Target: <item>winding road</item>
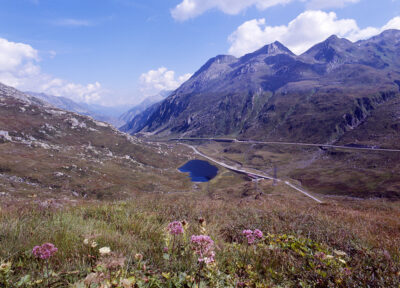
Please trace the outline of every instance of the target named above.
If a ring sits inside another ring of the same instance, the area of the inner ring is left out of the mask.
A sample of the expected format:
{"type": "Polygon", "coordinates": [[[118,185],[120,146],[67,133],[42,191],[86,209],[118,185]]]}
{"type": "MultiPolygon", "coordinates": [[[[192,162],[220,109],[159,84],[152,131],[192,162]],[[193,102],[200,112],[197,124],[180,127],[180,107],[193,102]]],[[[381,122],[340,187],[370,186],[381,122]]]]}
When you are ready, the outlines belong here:
{"type": "MultiPolygon", "coordinates": [[[[274,178],[270,176],[258,173],[251,172],[246,170],[247,169],[240,169],[233,166],[228,165],[202,153],[193,146],[186,144],[180,143],[180,144],[190,148],[194,151],[194,153],[199,155],[229,170],[243,174],[248,174],[246,175],[252,176],[256,178],[261,178],[271,180],[273,180],[274,178]]],[[[300,188],[297,187],[291,183],[287,181],[284,181],[280,179],[275,179],[277,181],[283,183],[301,193],[310,198],[318,203],[323,203],[323,202],[304,190],[300,188]]]]}
{"type": "Polygon", "coordinates": [[[400,149],[390,149],[370,147],[356,147],[340,145],[324,144],[301,143],[291,142],[264,141],[245,140],[241,140],[225,138],[178,138],[174,139],[170,139],[170,141],[212,141],[221,142],[234,143],[257,144],[266,144],[285,145],[300,146],[304,146],[324,148],[334,148],[338,149],[359,150],[373,151],[388,152],[400,152],[400,149]]]}

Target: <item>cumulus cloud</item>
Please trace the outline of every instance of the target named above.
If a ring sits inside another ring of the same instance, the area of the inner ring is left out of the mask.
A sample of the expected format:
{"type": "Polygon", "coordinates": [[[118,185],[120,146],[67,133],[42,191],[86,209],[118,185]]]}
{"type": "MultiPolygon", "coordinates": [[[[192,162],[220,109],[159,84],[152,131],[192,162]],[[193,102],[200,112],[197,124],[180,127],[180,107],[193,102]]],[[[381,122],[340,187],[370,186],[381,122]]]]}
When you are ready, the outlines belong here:
{"type": "MultiPolygon", "coordinates": [[[[67,97],[79,102],[85,102],[87,103],[99,101],[106,91],[102,88],[100,83],[96,82],[92,84],[83,85],[69,82],[65,80],[57,78],[42,72],[39,63],[39,52],[31,46],[26,44],[12,42],[0,37],[0,82],[7,85],[14,87],[23,91],[31,91],[48,93],[48,94],[67,97]]],[[[54,51],[49,55],[55,55],[54,51]]]]}
{"type": "Polygon", "coordinates": [[[344,7],[345,5],[359,2],[361,0],[244,0],[184,0],[170,11],[173,18],[180,21],[184,21],[198,16],[211,9],[217,9],[227,14],[234,15],[246,10],[247,8],[255,6],[259,10],[264,10],[272,6],[283,5],[296,1],[304,2],[308,8],[313,9],[336,8],[344,7]]]}
{"type": "Polygon", "coordinates": [[[238,13],[252,6],[256,6],[258,10],[263,10],[276,5],[280,4],[284,4],[294,1],[292,0],[245,0],[247,1],[239,0],[184,0],[173,9],[171,11],[172,16],[177,20],[184,21],[188,19],[196,17],[211,9],[217,9],[227,14],[233,15],[238,13]]]}
{"type": "Polygon", "coordinates": [[[368,38],[378,34],[387,29],[400,29],[400,17],[395,17],[382,27],[368,27],[361,30],[354,19],[338,19],[337,15],[333,12],[327,13],[328,12],[310,10],[302,13],[286,25],[278,26],[268,26],[266,19],[255,19],[245,22],[241,25],[230,35],[228,39],[231,44],[229,49],[229,53],[236,56],[240,56],[258,49],[269,43],[276,41],[280,41],[295,53],[300,54],[304,52],[312,46],[324,40],[333,34],[354,41],[368,38]]]}
{"type": "Polygon", "coordinates": [[[38,60],[38,52],[30,46],[25,44],[19,43],[10,42],[5,39],[0,38],[0,71],[14,70],[21,65],[22,65],[25,60],[36,61],[38,60]]]}
{"type": "Polygon", "coordinates": [[[176,78],[175,76],[175,72],[164,67],[161,67],[156,70],[151,70],[141,75],[140,78],[141,92],[146,96],[151,96],[156,94],[164,90],[174,90],[178,88],[181,84],[190,78],[193,74],[185,74],[176,78]]]}

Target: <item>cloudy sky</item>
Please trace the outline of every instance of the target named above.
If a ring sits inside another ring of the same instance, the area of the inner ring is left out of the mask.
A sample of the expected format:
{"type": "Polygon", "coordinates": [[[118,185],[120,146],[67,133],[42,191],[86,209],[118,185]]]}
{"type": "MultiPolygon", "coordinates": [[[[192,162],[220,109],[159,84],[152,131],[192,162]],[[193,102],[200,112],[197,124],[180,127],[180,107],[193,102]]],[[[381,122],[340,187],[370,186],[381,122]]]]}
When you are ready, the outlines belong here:
{"type": "Polygon", "coordinates": [[[277,40],[289,47],[294,53],[299,54],[333,34],[355,41],[368,38],[390,28],[400,29],[400,0],[108,0],[0,0],[0,82],[25,91],[43,92],[54,95],[68,97],[79,102],[94,103],[106,105],[132,105],[162,90],[171,90],[176,88],[210,58],[218,54],[231,54],[239,57],[277,40]]]}

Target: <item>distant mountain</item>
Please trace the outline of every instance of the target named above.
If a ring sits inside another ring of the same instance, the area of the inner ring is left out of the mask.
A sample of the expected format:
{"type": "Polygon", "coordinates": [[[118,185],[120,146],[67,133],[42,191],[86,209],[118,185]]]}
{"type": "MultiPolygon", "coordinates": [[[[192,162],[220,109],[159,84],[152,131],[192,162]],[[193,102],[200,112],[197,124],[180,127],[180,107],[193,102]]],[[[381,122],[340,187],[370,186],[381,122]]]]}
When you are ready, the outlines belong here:
{"type": "Polygon", "coordinates": [[[400,30],[388,30],[373,38],[353,43],[348,40],[332,36],[298,56],[279,42],[272,43],[254,52],[239,58],[227,55],[221,55],[211,59],[187,81],[162,102],[141,113],[125,126],[130,133],[149,133],[155,137],[196,136],[229,136],[241,138],[298,141],[325,143],[340,140],[346,133],[354,130],[367,120],[372,111],[399,97],[400,75],[400,30]]]}
{"type": "Polygon", "coordinates": [[[49,95],[44,93],[26,92],[28,94],[34,97],[50,104],[57,108],[77,113],[83,115],[92,117],[97,120],[106,122],[115,126],[118,127],[123,124],[117,117],[126,111],[126,106],[116,107],[110,107],[93,104],[78,103],[70,99],[65,97],[49,95]]]}
{"type": "Polygon", "coordinates": [[[139,114],[143,112],[148,108],[154,104],[159,102],[163,100],[167,97],[172,93],[172,91],[168,91],[164,90],[165,91],[162,91],[156,95],[149,97],[148,97],[141,102],[141,103],[136,106],[135,106],[128,111],[124,113],[118,118],[121,122],[125,124],[130,122],[139,114]]]}
{"type": "Polygon", "coordinates": [[[145,126],[149,119],[153,114],[161,106],[162,102],[157,102],[146,109],[142,112],[133,117],[131,121],[128,122],[124,125],[120,127],[121,131],[132,135],[136,133],[141,130],[141,128],[145,126]]]}
{"type": "Polygon", "coordinates": [[[104,106],[96,104],[92,104],[80,103],[90,111],[89,115],[96,119],[100,121],[103,121],[112,124],[115,128],[119,127],[125,123],[118,119],[119,118],[121,114],[125,113],[127,109],[127,105],[117,106],[104,106]]]}

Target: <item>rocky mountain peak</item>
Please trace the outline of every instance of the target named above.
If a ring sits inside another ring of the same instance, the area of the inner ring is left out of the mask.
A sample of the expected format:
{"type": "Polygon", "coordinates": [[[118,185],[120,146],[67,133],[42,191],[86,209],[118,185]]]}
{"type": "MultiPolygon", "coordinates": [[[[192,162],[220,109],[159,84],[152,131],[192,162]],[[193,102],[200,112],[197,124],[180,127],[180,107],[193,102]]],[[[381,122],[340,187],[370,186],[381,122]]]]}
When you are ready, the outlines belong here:
{"type": "Polygon", "coordinates": [[[274,56],[280,54],[286,54],[293,55],[295,54],[288,49],[288,48],[278,41],[276,41],[272,43],[265,46],[258,51],[263,52],[268,56],[274,56]]]}
{"type": "Polygon", "coordinates": [[[311,58],[317,61],[329,63],[329,62],[338,61],[338,59],[342,59],[342,60],[346,59],[349,53],[348,50],[352,48],[353,44],[352,42],[346,39],[337,37],[336,35],[332,35],[324,41],[314,46],[307,51],[302,55],[307,58],[311,58]]]}
{"type": "Polygon", "coordinates": [[[218,55],[218,56],[211,58],[193,75],[196,76],[209,69],[213,66],[224,65],[224,64],[227,65],[231,64],[237,61],[237,58],[233,56],[229,55],[218,55]]]}
{"type": "Polygon", "coordinates": [[[270,57],[282,54],[293,56],[295,56],[295,54],[288,49],[288,48],[278,41],[273,42],[273,43],[266,45],[258,50],[252,53],[247,54],[241,57],[240,60],[241,63],[246,62],[254,58],[256,58],[260,57],[264,59],[268,57],[270,57]]]}

